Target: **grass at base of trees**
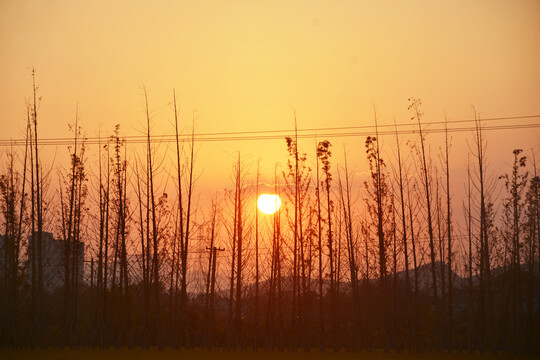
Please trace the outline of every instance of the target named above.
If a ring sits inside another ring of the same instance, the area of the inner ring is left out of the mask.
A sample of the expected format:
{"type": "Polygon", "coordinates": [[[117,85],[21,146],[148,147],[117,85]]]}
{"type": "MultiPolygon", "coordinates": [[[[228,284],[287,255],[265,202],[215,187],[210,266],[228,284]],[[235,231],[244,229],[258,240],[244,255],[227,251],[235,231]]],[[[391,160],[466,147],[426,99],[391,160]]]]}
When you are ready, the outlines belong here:
{"type": "Polygon", "coordinates": [[[531,355],[499,354],[488,353],[484,354],[456,353],[451,354],[426,352],[422,353],[392,352],[386,353],[382,351],[364,352],[357,353],[342,351],[338,352],[332,351],[322,352],[318,350],[307,351],[301,350],[296,352],[262,351],[255,352],[251,350],[247,351],[208,350],[204,349],[188,350],[174,350],[168,349],[162,350],[152,349],[148,350],[136,349],[64,349],[28,350],[0,349],[0,358],[6,360],[30,360],[34,359],[47,360],[63,360],[74,359],[87,360],[91,359],[108,360],[151,360],[169,360],[176,359],[189,360],[252,359],[262,360],[271,359],[289,360],[304,359],[354,359],[387,360],[395,359],[404,360],[421,359],[425,360],[432,359],[461,359],[468,360],[495,359],[499,360],[512,359],[530,359],[537,358],[531,355]]]}

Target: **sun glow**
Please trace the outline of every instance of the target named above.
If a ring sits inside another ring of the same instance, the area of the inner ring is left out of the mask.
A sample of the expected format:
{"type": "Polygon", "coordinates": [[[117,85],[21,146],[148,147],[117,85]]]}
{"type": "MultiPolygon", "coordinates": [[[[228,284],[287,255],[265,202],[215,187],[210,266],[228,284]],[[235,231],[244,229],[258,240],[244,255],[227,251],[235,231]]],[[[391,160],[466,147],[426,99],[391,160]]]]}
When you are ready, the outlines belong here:
{"type": "Polygon", "coordinates": [[[257,205],[260,211],[264,213],[265,214],[269,214],[269,215],[274,213],[279,209],[281,205],[281,201],[278,195],[272,194],[263,194],[261,195],[260,195],[257,201],[257,205]]]}

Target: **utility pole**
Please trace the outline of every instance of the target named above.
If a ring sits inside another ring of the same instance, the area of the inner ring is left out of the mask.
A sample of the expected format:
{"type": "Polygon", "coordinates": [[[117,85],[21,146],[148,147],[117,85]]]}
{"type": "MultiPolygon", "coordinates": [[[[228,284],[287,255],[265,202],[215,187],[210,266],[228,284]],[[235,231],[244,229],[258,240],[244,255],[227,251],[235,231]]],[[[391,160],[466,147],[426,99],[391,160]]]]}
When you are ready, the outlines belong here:
{"type": "Polygon", "coordinates": [[[206,325],[207,333],[212,331],[212,327],[214,311],[215,286],[216,275],[217,259],[217,251],[225,251],[225,248],[219,248],[214,246],[212,247],[206,247],[206,250],[210,250],[210,266],[211,270],[210,281],[210,291],[207,295],[207,308],[208,320],[206,325]]]}

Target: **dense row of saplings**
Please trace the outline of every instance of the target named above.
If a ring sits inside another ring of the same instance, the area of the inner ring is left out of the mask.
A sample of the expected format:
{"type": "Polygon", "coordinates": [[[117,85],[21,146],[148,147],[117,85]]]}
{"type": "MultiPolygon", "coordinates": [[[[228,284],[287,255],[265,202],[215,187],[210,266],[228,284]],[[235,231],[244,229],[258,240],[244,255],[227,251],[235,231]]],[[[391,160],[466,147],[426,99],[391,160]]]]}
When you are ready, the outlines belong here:
{"type": "Polygon", "coordinates": [[[287,204],[275,214],[261,218],[254,205],[259,193],[259,165],[253,177],[240,154],[232,167],[232,188],[213,200],[205,211],[196,208],[195,195],[195,136],[181,137],[177,104],[173,93],[175,160],[172,172],[167,170],[152,139],[148,101],[145,92],[147,132],[144,153],[129,148],[117,125],[111,137],[98,143],[98,164],[89,172],[87,142],[75,117],[69,167],[58,169],[58,176],[44,166],[38,144],[38,101],[34,82],[32,99],[28,103],[25,150],[6,149],[2,156],[4,168],[0,179],[3,240],[1,244],[0,339],[1,346],[130,346],[210,347],[284,349],[317,348],[375,349],[473,351],[479,350],[538,351],[540,283],[539,184],[536,165],[515,149],[511,172],[494,180],[486,170],[486,145],[480,119],[475,116],[472,157],[466,181],[466,199],[455,205],[450,187],[450,146],[447,129],[439,167],[432,161],[423,129],[420,100],[410,99],[411,119],[418,124],[418,137],[404,156],[396,129],[394,165],[389,168],[383,157],[375,113],[375,134],[364,141],[370,171],[359,202],[347,162],[332,171],[330,141],[320,141],[312,153],[316,166],[309,167],[308,153],[300,152],[296,134],[285,139],[289,159],[284,171],[275,171],[275,191],[287,204]],[[55,266],[51,266],[50,251],[45,248],[44,232],[54,232],[62,243],[55,266]],[[498,183],[505,189],[499,217],[491,195],[498,183]],[[459,232],[451,207],[463,206],[465,230],[459,232]],[[52,270],[60,274],[61,286],[51,290],[45,283],[52,270]],[[174,197],[164,192],[164,179],[174,179],[174,197]]]}

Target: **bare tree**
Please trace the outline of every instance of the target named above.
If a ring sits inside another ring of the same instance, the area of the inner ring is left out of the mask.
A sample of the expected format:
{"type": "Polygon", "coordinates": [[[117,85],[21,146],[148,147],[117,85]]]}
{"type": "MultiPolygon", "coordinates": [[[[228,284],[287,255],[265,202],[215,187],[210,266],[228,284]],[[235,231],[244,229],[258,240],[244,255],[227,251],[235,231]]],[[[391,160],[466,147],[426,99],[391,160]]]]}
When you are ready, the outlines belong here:
{"type": "Polygon", "coordinates": [[[526,305],[527,314],[525,342],[526,340],[526,349],[531,352],[534,351],[534,304],[539,298],[539,292],[538,281],[540,278],[539,274],[535,271],[535,266],[539,271],[540,257],[540,198],[539,194],[540,182],[540,178],[537,173],[537,168],[534,153],[533,151],[532,158],[533,176],[529,183],[529,187],[525,196],[525,208],[526,222],[524,227],[525,233],[525,247],[527,252],[526,256],[528,265],[527,298],[526,305]]]}
{"type": "MultiPolygon", "coordinates": [[[[259,316],[259,297],[260,285],[259,262],[259,215],[257,207],[257,201],[255,201],[255,306],[255,344],[254,346],[256,351],[258,349],[259,341],[258,343],[260,330],[259,325],[260,321],[259,316]]],[[[257,162],[256,187],[256,194],[255,199],[258,200],[259,196],[259,188],[260,166],[260,161],[257,162]]]]}
{"type": "Polygon", "coordinates": [[[338,172],[339,193],[340,193],[341,204],[345,226],[345,232],[347,256],[349,267],[349,275],[351,283],[352,295],[353,312],[352,316],[354,320],[355,336],[358,342],[362,338],[360,325],[360,313],[359,298],[358,294],[359,290],[358,281],[358,267],[359,269],[357,250],[357,241],[355,241],[355,235],[353,231],[353,219],[351,193],[352,186],[347,164],[347,157],[345,151],[344,156],[344,181],[345,185],[343,185],[339,171],[338,172]]]}
{"type": "MultiPolygon", "coordinates": [[[[409,254],[407,234],[407,224],[406,226],[407,219],[405,211],[405,201],[404,190],[405,186],[403,176],[403,164],[401,156],[401,150],[399,137],[396,124],[394,122],[396,142],[398,169],[398,177],[399,199],[401,214],[401,231],[404,260],[405,274],[405,298],[407,310],[407,317],[408,327],[410,330],[412,321],[411,304],[411,298],[410,294],[411,288],[409,269],[409,254]]],[[[409,351],[412,351],[411,333],[408,331],[408,341],[409,351]]]]}
{"type": "Polygon", "coordinates": [[[512,339],[515,347],[517,347],[517,343],[524,337],[522,325],[523,316],[521,311],[522,295],[521,253],[523,252],[522,231],[525,225],[523,213],[525,209],[524,194],[527,186],[528,178],[528,173],[525,168],[527,159],[526,156],[521,156],[522,150],[520,149],[513,150],[514,159],[511,173],[502,175],[499,178],[504,180],[504,186],[507,192],[507,196],[503,201],[503,222],[505,226],[504,233],[504,237],[509,240],[508,248],[511,255],[512,289],[512,302],[511,313],[512,339]]]}
{"type": "Polygon", "coordinates": [[[33,147],[30,153],[30,157],[32,165],[31,178],[31,199],[32,203],[31,220],[32,225],[31,240],[29,245],[30,259],[32,278],[31,284],[32,288],[32,318],[33,344],[41,344],[43,340],[44,323],[43,310],[43,251],[42,247],[43,219],[43,177],[40,173],[41,164],[39,159],[38,136],[38,101],[37,92],[38,88],[35,79],[35,69],[32,69],[32,83],[33,95],[31,105],[31,123],[33,126],[33,133],[31,139],[33,147]]]}
{"type": "Polygon", "coordinates": [[[103,157],[101,153],[102,148],[100,135],[99,148],[99,204],[99,241],[97,279],[97,333],[99,346],[104,346],[105,340],[105,334],[107,331],[107,324],[108,318],[107,313],[108,309],[107,305],[108,299],[107,295],[109,259],[108,253],[109,247],[109,229],[110,187],[110,162],[109,143],[102,146],[107,150],[106,159],[107,166],[105,170],[106,176],[104,181],[103,176],[103,157]]]}
{"type": "Polygon", "coordinates": [[[245,265],[245,261],[243,258],[245,251],[245,237],[244,230],[246,226],[245,212],[246,192],[245,181],[246,171],[242,164],[240,153],[238,153],[238,157],[233,167],[233,181],[235,189],[230,192],[230,198],[233,205],[232,213],[233,217],[232,225],[228,227],[232,252],[229,295],[229,303],[228,322],[229,330],[233,335],[229,339],[234,341],[233,346],[235,347],[243,341],[242,334],[242,302],[243,282],[244,278],[243,269],[245,265]]]}
{"type": "Polygon", "coordinates": [[[324,298],[323,287],[324,281],[322,260],[323,254],[322,235],[323,237],[322,228],[323,219],[322,216],[321,205],[320,186],[321,184],[319,172],[320,172],[320,165],[318,159],[318,146],[317,148],[316,184],[316,187],[317,219],[318,229],[317,233],[318,237],[318,279],[319,301],[319,329],[321,338],[319,339],[319,343],[322,347],[323,340],[325,335],[324,302],[324,298]]]}
{"type": "Polygon", "coordinates": [[[330,291],[330,313],[332,328],[332,333],[335,335],[337,327],[337,320],[336,307],[337,303],[335,278],[336,280],[336,270],[335,247],[332,229],[332,222],[333,202],[331,199],[331,185],[332,175],[330,171],[331,166],[330,161],[331,153],[330,149],[331,143],[327,140],[318,143],[317,152],[317,156],[322,165],[322,171],[325,177],[321,182],[324,191],[326,195],[326,210],[327,214],[326,218],[327,226],[327,236],[328,260],[330,271],[330,291]]]}
{"type": "Polygon", "coordinates": [[[367,136],[365,143],[366,151],[369,163],[370,175],[370,180],[364,183],[367,194],[366,203],[369,215],[374,226],[377,240],[377,247],[378,272],[382,307],[383,329],[386,338],[385,347],[388,346],[390,339],[388,316],[389,309],[388,300],[389,295],[387,285],[388,267],[387,263],[389,258],[388,249],[390,248],[393,236],[393,209],[392,198],[387,181],[387,175],[384,169],[386,165],[380,154],[380,149],[377,137],[367,136]]]}
{"type": "Polygon", "coordinates": [[[488,236],[491,223],[490,218],[492,204],[487,200],[486,187],[486,143],[483,134],[481,122],[474,108],[473,108],[475,120],[475,133],[474,144],[476,148],[475,156],[478,164],[477,173],[477,184],[475,184],[480,197],[480,222],[479,227],[480,249],[479,295],[478,316],[479,329],[478,334],[479,342],[478,347],[482,353],[485,351],[486,343],[486,318],[489,317],[491,304],[490,298],[491,294],[491,289],[490,244],[488,236]]]}
{"type": "Polygon", "coordinates": [[[18,292],[20,284],[21,270],[20,257],[22,241],[23,224],[22,222],[26,212],[25,203],[25,192],[28,150],[29,144],[30,118],[28,110],[28,122],[26,136],[22,178],[15,168],[15,155],[12,146],[7,154],[7,164],[6,174],[0,175],[0,210],[4,218],[4,235],[0,244],[0,265],[3,277],[0,284],[1,293],[0,297],[2,320],[1,338],[0,342],[6,346],[15,346],[17,342],[17,336],[19,325],[18,313],[20,309],[18,292]]]}
{"type": "Polygon", "coordinates": [[[188,263],[189,243],[191,232],[193,194],[195,181],[194,176],[195,150],[194,141],[195,143],[195,115],[193,115],[192,122],[192,128],[190,150],[190,154],[187,160],[188,164],[186,184],[187,190],[186,188],[187,195],[186,214],[180,217],[180,221],[185,221],[184,232],[184,237],[180,239],[181,255],[181,288],[180,305],[182,320],[182,330],[186,344],[187,346],[189,332],[188,329],[189,322],[187,304],[187,275],[188,263]]]}
{"type": "Polygon", "coordinates": [[[421,148],[421,159],[422,183],[425,191],[427,211],[427,220],[429,240],[432,280],[432,293],[434,303],[437,303],[437,282],[436,273],[435,252],[433,228],[431,201],[431,196],[432,198],[430,183],[428,176],[428,166],[426,158],[426,154],[424,140],[424,135],[421,121],[423,114],[421,111],[421,100],[412,98],[408,100],[410,101],[409,109],[414,113],[410,120],[416,120],[418,124],[421,148]]]}
{"type": "Polygon", "coordinates": [[[81,129],[78,123],[78,115],[77,113],[74,125],[70,127],[74,134],[74,140],[73,151],[70,155],[71,161],[71,172],[65,180],[67,203],[64,203],[64,195],[62,192],[62,183],[60,183],[61,219],[61,225],[64,247],[63,251],[64,283],[64,294],[63,321],[64,343],[72,347],[75,345],[77,337],[77,311],[78,291],[79,269],[79,255],[84,252],[83,248],[85,244],[80,241],[80,226],[83,214],[82,213],[87,193],[86,179],[84,160],[84,154],[85,150],[84,139],[79,144],[79,139],[81,135],[81,129]]]}
{"type": "Polygon", "coordinates": [[[452,213],[451,208],[450,183],[449,151],[451,144],[448,138],[448,124],[445,116],[445,162],[446,168],[445,172],[446,178],[446,196],[447,212],[446,216],[447,224],[447,243],[448,249],[447,253],[448,261],[448,293],[447,297],[448,305],[448,336],[447,334],[448,348],[449,352],[452,352],[453,348],[453,281],[454,281],[453,277],[452,260],[453,256],[452,237],[452,221],[451,217],[452,213]]]}

